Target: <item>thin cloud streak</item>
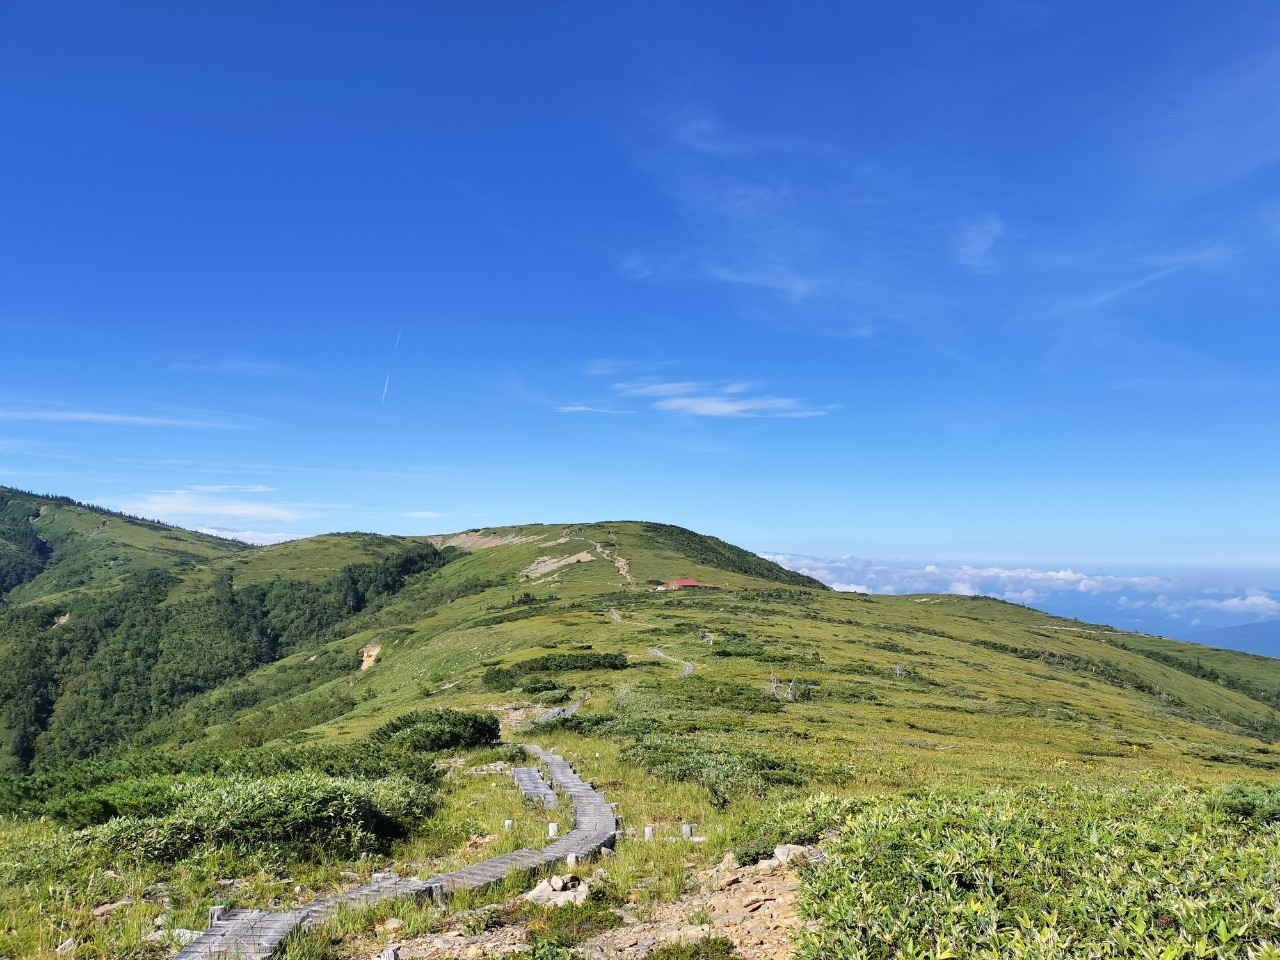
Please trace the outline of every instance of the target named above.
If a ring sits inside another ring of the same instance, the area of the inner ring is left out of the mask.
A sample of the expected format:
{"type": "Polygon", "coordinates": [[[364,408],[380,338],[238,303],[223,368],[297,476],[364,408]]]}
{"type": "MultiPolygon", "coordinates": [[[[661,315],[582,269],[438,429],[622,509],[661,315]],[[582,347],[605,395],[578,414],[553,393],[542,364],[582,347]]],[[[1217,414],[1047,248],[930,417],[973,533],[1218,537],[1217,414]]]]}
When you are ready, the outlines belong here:
{"type": "Polygon", "coordinates": [[[703,396],[682,396],[659,400],[653,404],[655,409],[698,416],[725,417],[759,417],[804,418],[824,416],[828,411],[804,408],[796,398],[766,396],[738,399],[727,397],[703,396]]]}
{"type": "Polygon", "coordinates": [[[223,421],[200,420],[172,417],[163,417],[100,411],[77,410],[72,411],[30,410],[9,410],[0,410],[0,420],[35,422],[78,423],[121,426],[202,428],[209,429],[243,429],[243,427],[223,421]]]}
{"type": "Polygon", "coordinates": [[[194,362],[175,362],[169,364],[169,370],[177,372],[190,372],[221,373],[248,376],[276,377],[293,375],[297,371],[287,366],[276,362],[236,359],[225,360],[204,363],[194,362]]]}
{"type": "Polygon", "coordinates": [[[277,488],[259,484],[220,484],[218,485],[191,485],[188,489],[194,492],[203,493],[216,493],[233,492],[256,493],[274,492],[277,488]]]}

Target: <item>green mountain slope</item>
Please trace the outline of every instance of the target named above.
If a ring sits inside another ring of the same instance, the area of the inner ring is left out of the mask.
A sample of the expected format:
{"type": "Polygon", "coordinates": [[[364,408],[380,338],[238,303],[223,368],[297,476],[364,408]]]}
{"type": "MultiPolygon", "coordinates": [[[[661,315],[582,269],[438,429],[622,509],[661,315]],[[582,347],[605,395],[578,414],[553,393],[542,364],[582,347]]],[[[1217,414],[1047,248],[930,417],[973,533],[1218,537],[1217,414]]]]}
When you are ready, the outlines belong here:
{"type": "MultiPolygon", "coordinates": [[[[4,555],[13,580],[0,621],[0,812],[16,816],[0,837],[0,953],[50,956],[71,927],[94,945],[87,956],[158,955],[143,939],[157,912],[139,898],[118,923],[94,921],[91,908],[161,879],[180,896],[173,922],[189,925],[228,894],[218,876],[255,877],[231,898],[239,905],[303,903],[362,860],[308,865],[307,855],[251,850],[119,855],[111,844],[183,827],[190,797],[219,797],[243,812],[256,790],[299,804],[421,801],[427,835],[402,848],[374,847],[403,871],[443,857],[454,863],[485,856],[467,837],[500,833],[503,817],[517,817],[528,844],[545,825],[531,822],[505,776],[453,777],[442,783],[422,727],[437,710],[479,711],[499,718],[509,741],[530,737],[521,727],[555,705],[581,704],[576,716],[537,728],[537,740],[573,758],[633,823],[699,822],[714,836],[706,855],[716,858],[746,824],[758,832],[773,800],[822,790],[850,798],[909,789],[1063,785],[1140,789],[1153,781],[1199,787],[1251,779],[1280,784],[1280,662],[1062,619],[987,597],[842,595],[726,543],[681,528],[640,522],[512,526],[414,538],[340,533],[256,549],[57,500],[5,491],[4,555]],[[82,895],[52,902],[75,863],[82,895]],[[653,590],[685,577],[713,589],[653,590]]],[[[641,870],[679,888],[686,848],[654,844],[641,870]]],[[[470,754],[481,772],[515,754],[470,754]]],[[[621,854],[613,874],[633,869],[621,854]]]]}
{"type": "MultiPolygon", "coordinates": [[[[772,757],[780,733],[796,742],[785,756],[812,755],[817,776],[848,777],[849,750],[909,756],[932,767],[997,772],[1012,764],[1026,777],[1049,757],[1125,770],[1165,765],[1274,767],[1271,744],[1280,740],[1280,662],[1057,619],[1034,610],[984,598],[845,596],[721,541],[668,525],[631,522],[503,527],[418,539],[346,533],[254,549],[69,504],[10,494],[9,508],[50,546],[40,572],[12,591],[0,634],[10,764],[47,766],[128,747],[255,745],[296,736],[342,739],[425,700],[470,707],[496,707],[514,697],[545,706],[560,697],[587,695],[582,722],[618,731],[628,744],[640,730],[663,731],[690,756],[708,731],[772,757]],[[519,661],[563,649],[623,654],[634,665],[622,671],[521,674],[519,661]],[[652,591],[677,577],[710,582],[716,590],[652,591]],[[650,649],[697,665],[686,679],[650,649]],[[492,667],[514,672],[503,689],[492,667]]],[[[636,756],[653,768],[666,762],[642,752],[636,756]]]]}
{"type": "Polygon", "coordinates": [[[67,498],[41,496],[0,486],[0,600],[19,603],[86,587],[107,588],[131,573],[149,570],[172,570],[247,551],[247,545],[129,516],[78,503],[67,498]]]}

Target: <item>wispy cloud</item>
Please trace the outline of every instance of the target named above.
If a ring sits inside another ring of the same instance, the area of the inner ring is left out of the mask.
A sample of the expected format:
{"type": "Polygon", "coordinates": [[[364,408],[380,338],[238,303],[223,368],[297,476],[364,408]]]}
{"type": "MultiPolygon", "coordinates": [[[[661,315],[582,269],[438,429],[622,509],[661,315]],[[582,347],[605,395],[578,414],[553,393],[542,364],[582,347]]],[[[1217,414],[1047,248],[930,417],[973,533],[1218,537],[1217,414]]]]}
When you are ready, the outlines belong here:
{"type": "Polygon", "coordinates": [[[660,397],[684,394],[710,389],[710,385],[696,381],[663,381],[646,380],[613,384],[613,389],[624,396],[635,397],[660,397]]]}
{"type": "Polygon", "coordinates": [[[296,372],[290,367],[276,362],[246,359],[225,359],[211,362],[174,362],[169,365],[170,370],[180,372],[197,372],[246,376],[271,377],[291,375],[296,372]]]}
{"type": "Polygon", "coordinates": [[[559,413],[574,414],[582,413],[601,414],[628,414],[633,411],[621,410],[583,404],[571,404],[554,407],[555,411],[559,413]]]}
{"type": "Polygon", "coordinates": [[[858,216],[877,201],[868,195],[867,183],[874,166],[846,149],[819,139],[774,132],[759,133],[736,130],[710,117],[674,117],[662,126],[655,146],[641,158],[641,164],[671,201],[680,218],[680,236],[655,251],[631,251],[620,260],[625,274],[637,280],[697,279],[768,292],[797,306],[820,296],[849,293],[867,249],[858,216]]]}
{"type": "Polygon", "coordinates": [[[595,358],[587,361],[583,367],[584,375],[593,377],[604,376],[615,376],[632,366],[634,362],[615,358],[595,358]]]}
{"type": "Polygon", "coordinates": [[[1268,393],[1280,390],[1280,378],[1268,381],[1227,375],[1207,376],[1144,376],[1117,379],[1111,383],[1111,389],[1141,393],[1171,393],[1175,394],[1198,393],[1268,393]]]}
{"type": "Polygon", "coordinates": [[[1194,605],[1203,609],[1265,617],[1280,617],[1280,601],[1260,591],[1254,590],[1242,596],[1235,596],[1222,599],[1207,599],[1196,601],[1194,605]]]}
{"type": "Polygon", "coordinates": [[[1087,306],[1096,307],[1105,305],[1192,268],[1224,259],[1230,255],[1230,250],[1219,245],[1204,249],[1175,254],[1165,258],[1163,262],[1145,267],[1139,274],[1096,293],[1086,301],[1087,306]]]}
{"type": "Polygon", "coordinates": [[[203,428],[214,429],[240,429],[240,425],[225,421],[176,417],[133,414],[105,411],[79,410],[42,410],[0,409],[0,420],[60,423],[78,423],[117,426],[203,428]]]}
{"type": "Polygon", "coordinates": [[[759,135],[732,130],[718,121],[703,117],[687,119],[676,124],[671,133],[674,142],[694,153],[726,159],[750,159],[764,157],[803,157],[833,164],[848,164],[858,162],[849,153],[823,141],[811,138],[783,135],[759,135]]]}
{"type": "Polygon", "coordinates": [[[218,493],[233,492],[258,493],[273,492],[277,488],[259,484],[220,484],[216,485],[191,485],[187,489],[200,493],[218,493]]]}
{"type": "Polygon", "coordinates": [[[736,380],[714,381],[664,381],[653,378],[613,384],[613,389],[619,396],[652,400],[651,408],[659,411],[707,417],[746,418],[766,417],[796,419],[822,416],[836,408],[831,406],[817,407],[799,398],[752,393],[763,384],[752,381],[736,380]]]}
{"type": "Polygon", "coordinates": [[[402,513],[404,517],[416,519],[437,519],[447,516],[447,514],[430,510],[413,510],[402,513]]]}
{"type": "Polygon", "coordinates": [[[998,215],[989,214],[963,224],[956,237],[954,255],[956,262],[965,267],[978,272],[991,272],[995,267],[992,254],[997,243],[1005,232],[1005,223],[998,215]]]}
{"type": "Polygon", "coordinates": [[[823,416],[828,411],[806,407],[797,398],[766,396],[740,398],[721,396],[678,396],[658,400],[653,405],[656,409],[698,416],[725,417],[762,417],[805,418],[823,416]]]}

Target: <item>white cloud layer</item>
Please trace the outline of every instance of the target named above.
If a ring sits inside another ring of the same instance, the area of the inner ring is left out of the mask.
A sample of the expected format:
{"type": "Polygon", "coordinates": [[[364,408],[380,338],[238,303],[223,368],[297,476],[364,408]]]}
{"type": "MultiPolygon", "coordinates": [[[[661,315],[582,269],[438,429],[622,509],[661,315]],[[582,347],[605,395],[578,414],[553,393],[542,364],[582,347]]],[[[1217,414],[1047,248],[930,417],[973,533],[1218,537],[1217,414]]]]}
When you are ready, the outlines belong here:
{"type": "Polygon", "coordinates": [[[1053,569],[881,561],[855,557],[821,558],[790,554],[764,554],[770,560],[823,581],[835,590],[876,594],[944,593],[989,596],[1085,619],[1159,632],[1162,628],[1178,635],[1190,629],[1280,617],[1280,588],[1267,590],[1206,576],[1182,575],[1120,575],[1088,573],[1067,568],[1053,569]]]}
{"type": "Polygon", "coordinates": [[[300,538],[297,534],[262,532],[250,530],[243,530],[219,527],[197,527],[197,532],[203,533],[228,539],[232,539],[255,545],[262,546],[276,544],[300,538]]]}
{"type": "Polygon", "coordinates": [[[192,519],[219,518],[260,521],[264,520],[288,523],[304,519],[310,513],[294,506],[242,499],[230,499],[189,490],[154,491],[121,504],[121,509],[136,515],[179,522],[192,519]]]}

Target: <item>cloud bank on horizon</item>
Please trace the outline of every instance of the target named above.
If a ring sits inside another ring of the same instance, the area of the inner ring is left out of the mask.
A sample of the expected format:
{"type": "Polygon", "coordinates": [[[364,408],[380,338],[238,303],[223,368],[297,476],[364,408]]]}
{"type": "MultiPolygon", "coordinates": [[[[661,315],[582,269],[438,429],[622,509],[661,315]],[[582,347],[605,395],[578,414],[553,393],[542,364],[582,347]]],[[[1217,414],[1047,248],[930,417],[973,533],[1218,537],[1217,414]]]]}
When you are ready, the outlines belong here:
{"type": "Polygon", "coordinates": [[[828,558],[776,553],[762,555],[785,567],[812,576],[839,591],[875,594],[947,593],[970,596],[988,596],[1041,609],[1051,613],[1151,633],[1179,637],[1189,636],[1200,630],[1280,618],[1280,587],[1240,583],[1226,574],[1199,574],[1125,575],[1088,573],[1072,570],[873,560],[851,556],[828,558]]]}

